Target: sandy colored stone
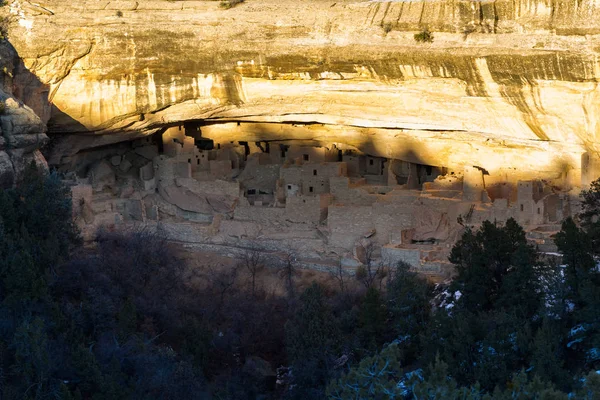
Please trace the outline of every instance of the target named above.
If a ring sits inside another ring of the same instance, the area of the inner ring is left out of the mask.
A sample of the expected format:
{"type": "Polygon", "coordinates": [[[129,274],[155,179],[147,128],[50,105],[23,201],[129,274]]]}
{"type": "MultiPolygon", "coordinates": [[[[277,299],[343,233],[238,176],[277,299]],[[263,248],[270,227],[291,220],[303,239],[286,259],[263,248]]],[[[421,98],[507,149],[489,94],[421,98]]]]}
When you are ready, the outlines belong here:
{"type": "MultiPolygon", "coordinates": [[[[252,140],[319,138],[353,146],[369,154],[427,164],[449,166],[478,165],[496,173],[507,165],[547,172],[566,164],[578,170],[582,153],[598,149],[598,78],[597,52],[600,47],[600,6],[591,0],[563,2],[551,12],[546,3],[502,0],[493,3],[444,0],[417,2],[350,0],[327,2],[312,0],[250,0],[230,10],[219,9],[218,2],[198,1],[101,2],[49,0],[44,3],[45,13],[34,9],[24,0],[14,0],[12,6],[20,16],[12,38],[26,68],[17,70],[16,81],[37,78],[37,86],[30,82],[24,101],[39,109],[43,88],[52,94],[53,107],[38,111],[50,119],[50,133],[62,133],[55,141],[50,161],[59,164],[61,157],[86,149],[146,136],[188,120],[236,120],[268,125],[268,129],[231,130],[227,136],[252,140]],[[413,36],[425,25],[434,33],[433,43],[417,43],[413,36]],[[272,123],[295,124],[278,127],[272,123]]],[[[209,133],[201,133],[224,142],[214,129],[209,133]]]]}

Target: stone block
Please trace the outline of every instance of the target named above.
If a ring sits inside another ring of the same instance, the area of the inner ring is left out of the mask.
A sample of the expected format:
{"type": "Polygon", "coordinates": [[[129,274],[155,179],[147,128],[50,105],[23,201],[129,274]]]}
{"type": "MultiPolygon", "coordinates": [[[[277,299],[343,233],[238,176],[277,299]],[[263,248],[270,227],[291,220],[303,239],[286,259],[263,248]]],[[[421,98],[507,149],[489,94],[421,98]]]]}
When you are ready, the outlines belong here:
{"type": "Polygon", "coordinates": [[[144,146],[135,148],[135,153],[145,158],[150,161],[154,159],[154,157],[158,156],[158,150],[157,146],[151,145],[147,145],[149,146],[144,146]]]}
{"type": "Polygon", "coordinates": [[[187,162],[178,162],[174,164],[174,173],[175,177],[182,178],[190,178],[192,177],[191,168],[191,164],[187,162]]]}
{"type": "Polygon", "coordinates": [[[145,212],[146,218],[147,220],[158,221],[159,218],[158,207],[157,205],[150,201],[146,201],[144,202],[145,212]]]}
{"type": "Polygon", "coordinates": [[[153,178],[149,180],[142,180],[143,190],[146,191],[155,190],[156,186],[156,180],[157,179],[153,178]]]}
{"type": "Polygon", "coordinates": [[[124,211],[123,216],[125,220],[144,221],[145,212],[143,204],[141,200],[133,199],[128,199],[125,203],[125,207],[124,211]]]}
{"type": "Polygon", "coordinates": [[[111,158],[111,164],[116,167],[117,166],[119,166],[121,162],[121,157],[120,155],[116,155],[112,157],[111,158]]]}
{"type": "Polygon", "coordinates": [[[119,167],[120,171],[125,172],[125,173],[129,171],[132,166],[132,164],[129,160],[124,158],[120,163],[119,167]]]}
{"type": "Polygon", "coordinates": [[[150,180],[154,178],[154,168],[153,163],[150,162],[139,169],[139,175],[141,180],[150,180]]]}

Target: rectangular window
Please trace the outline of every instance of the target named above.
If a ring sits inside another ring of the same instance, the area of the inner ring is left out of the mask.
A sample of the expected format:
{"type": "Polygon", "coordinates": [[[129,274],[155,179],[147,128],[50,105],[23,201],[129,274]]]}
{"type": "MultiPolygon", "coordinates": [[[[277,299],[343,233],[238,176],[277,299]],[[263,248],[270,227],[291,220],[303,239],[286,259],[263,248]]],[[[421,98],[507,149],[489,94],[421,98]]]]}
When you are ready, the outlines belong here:
{"type": "Polygon", "coordinates": [[[288,190],[291,190],[293,188],[291,187],[293,186],[289,185],[287,186],[288,190]]]}
{"type": "Polygon", "coordinates": [[[316,176],[317,174],[317,170],[315,170],[317,169],[313,170],[313,175],[316,176]]]}
{"type": "Polygon", "coordinates": [[[370,158],[369,163],[371,166],[374,165],[374,161],[375,160],[371,159],[370,158]]]}
{"type": "Polygon", "coordinates": [[[309,155],[307,154],[303,154],[303,159],[304,161],[308,161],[309,159],[309,155]]]}
{"type": "Polygon", "coordinates": [[[313,193],[313,189],[314,190],[312,186],[310,187],[309,188],[309,192],[312,193],[313,193]]]}
{"type": "Polygon", "coordinates": [[[256,194],[256,190],[254,189],[248,189],[247,192],[248,195],[254,195],[256,194]]]}

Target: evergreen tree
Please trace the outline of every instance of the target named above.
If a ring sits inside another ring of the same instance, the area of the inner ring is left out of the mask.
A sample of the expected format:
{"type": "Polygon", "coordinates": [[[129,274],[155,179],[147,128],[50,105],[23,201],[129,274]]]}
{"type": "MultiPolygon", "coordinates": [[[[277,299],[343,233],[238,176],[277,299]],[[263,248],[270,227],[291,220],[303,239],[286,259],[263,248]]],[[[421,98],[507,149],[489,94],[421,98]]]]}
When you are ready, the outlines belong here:
{"type": "Polygon", "coordinates": [[[327,388],[327,395],[329,399],[336,400],[391,400],[404,398],[404,391],[398,384],[402,376],[402,369],[400,363],[402,356],[397,344],[394,343],[387,346],[379,353],[362,359],[359,364],[351,369],[348,373],[344,374],[338,379],[331,381],[327,388]]]}
{"type": "Polygon", "coordinates": [[[294,315],[286,324],[286,350],[292,366],[294,381],[293,397],[298,398],[309,396],[313,398],[322,398],[324,394],[324,388],[330,377],[333,360],[337,357],[340,345],[339,331],[332,313],[327,305],[323,290],[318,284],[314,283],[300,296],[300,304],[294,315]]]}
{"type": "Polygon", "coordinates": [[[364,347],[372,351],[385,341],[385,336],[387,316],[387,311],[381,295],[379,291],[371,286],[367,291],[359,312],[359,334],[364,347]]]}
{"type": "Polygon", "coordinates": [[[581,222],[582,227],[585,231],[592,246],[591,249],[595,255],[600,255],[600,178],[594,181],[590,184],[590,188],[586,190],[582,190],[581,195],[582,200],[581,205],[582,210],[578,217],[581,222]]]}
{"type": "Polygon", "coordinates": [[[535,248],[528,244],[523,230],[514,219],[510,218],[503,227],[485,220],[478,231],[467,230],[453,248],[449,259],[456,266],[457,274],[451,287],[452,291],[460,291],[461,295],[457,305],[472,312],[488,311],[501,309],[513,311],[521,318],[530,318],[537,312],[541,304],[542,297],[538,275],[539,264],[535,248]]]}
{"type": "Polygon", "coordinates": [[[23,182],[17,187],[0,192],[0,275],[3,287],[2,296],[13,300],[26,300],[39,299],[45,295],[48,277],[56,266],[68,259],[71,249],[80,243],[78,232],[72,221],[71,202],[69,189],[63,185],[58,175],[54,173],[46,174],[39,172],[32,166],[27,170],[23,182]]]}
{"type": "Polygon", "coordinates": [[[399,263],[393,270],[388,281],[386,295],[388,303],[388,309],[391,315],[391,321],[397,336],[402,337],[410,336],[414,339],[423,331],[431,316],[431,306],[430,302],[433,296],[433,285],[428,282],[426,278],[414,272],[410,271],[410,266],[405,263],[399,263]]]}
{"type": "Polygon", "coordinates": [[[575,222],[569,218],[562,225],[562,229],[556,236],[555,241],[559,250],[563,256],[563,261],[566,265],[565,274],[565,283],[567,287],[567,295],[573,306],[572,318],[565,323],[572,325],[568,346],[572,350],[578,350],[583,353],[582,358],[588,363],[595,364],[600,362],[600,306],[600,274],[594,258],[593,245],[593,236],[576,226],[575,222]]]}

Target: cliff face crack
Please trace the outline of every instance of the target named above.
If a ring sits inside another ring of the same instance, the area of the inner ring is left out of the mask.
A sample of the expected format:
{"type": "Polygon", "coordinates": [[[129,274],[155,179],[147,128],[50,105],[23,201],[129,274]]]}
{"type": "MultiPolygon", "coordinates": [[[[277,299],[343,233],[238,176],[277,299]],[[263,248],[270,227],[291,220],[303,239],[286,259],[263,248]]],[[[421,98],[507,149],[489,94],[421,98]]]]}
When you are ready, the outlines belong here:
{"type": "Polygon", "coordinates": [[[25,5],[27,5],[35,11],[36,11],[44,15],[48,15],[51,16],[55,14],[54,11],[51,10],[37,3],[29,2],[31,1],[26,1],[25,5]]]}
{"type": "MultiPolygon", "coordinates": [[[[52,102],[64,79],[68,77],[71,72],[72,68],[76,65],[78,61],[82,59],[91,53],[94,47],[95,43],[94,41],[91,41],[86,48],[81,54],[77,55],[69,61],[63,66],[62,70],[59,74],[54,76],[53,82],[55,85],[50,92],[48,98],[49,101],[52,102]]],[[[64,56],[64,47],[61,51],[64,56]]]]}

